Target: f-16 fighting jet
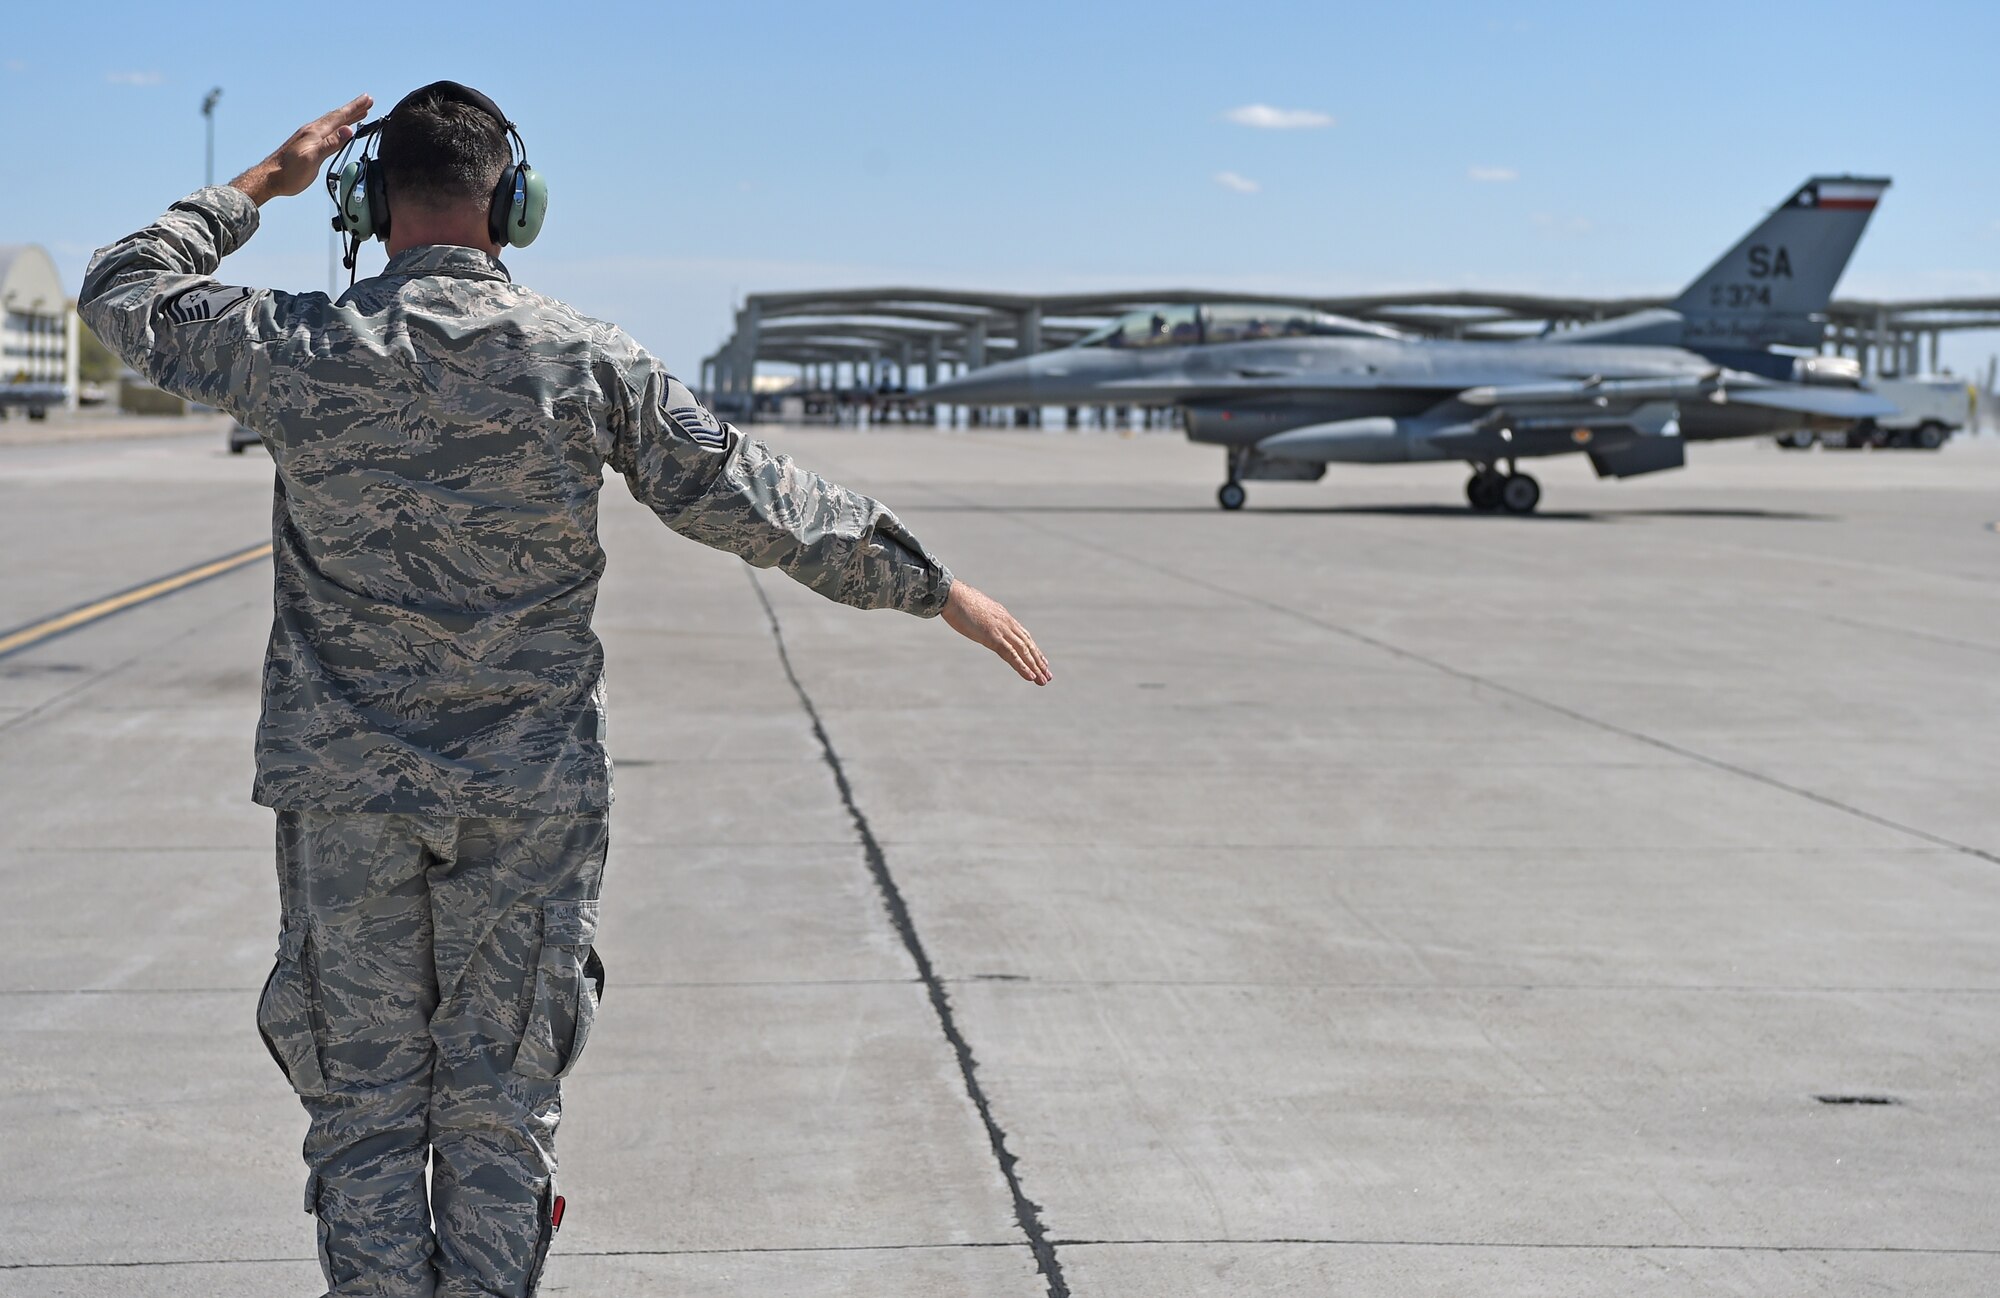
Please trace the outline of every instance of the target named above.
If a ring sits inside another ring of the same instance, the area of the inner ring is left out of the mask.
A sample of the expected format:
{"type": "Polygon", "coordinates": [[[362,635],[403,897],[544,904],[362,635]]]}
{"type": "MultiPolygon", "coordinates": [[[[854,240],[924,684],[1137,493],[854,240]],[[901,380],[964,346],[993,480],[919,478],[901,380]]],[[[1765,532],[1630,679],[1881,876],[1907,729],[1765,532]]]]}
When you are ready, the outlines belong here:
{"type": "Polygon", "coordinates": [[[1766,435],[1806,427],[1836,428],[1892,412],[1892,404],[1862,387],[1858,362],[1808,353],[1822,338],[1824,309],[1889,179],[1826,176],[1809,179],[1670,304],[1523,341],[1450,341],[1418,338],[1337,316],[1280,306],[1174,306],[1134,312],[1059,350],[983,368],[927,390],[938,403],[977,405],[1171,404],[1181,409],[1189,439],[1226,448],[1227,478],[1216,496],[1224,510],[1243,507],[1246,480],[1320,480],[1328,464],[1462,460],[1473,468],[1466,496],[1474,510],[1533,512],[1542,495],[1537,480],[1515,468],[1519,460],[1566,453],[1587,454],[1599,476],[1626,477],[1681,467],[1687,441],[1766,435]]]}

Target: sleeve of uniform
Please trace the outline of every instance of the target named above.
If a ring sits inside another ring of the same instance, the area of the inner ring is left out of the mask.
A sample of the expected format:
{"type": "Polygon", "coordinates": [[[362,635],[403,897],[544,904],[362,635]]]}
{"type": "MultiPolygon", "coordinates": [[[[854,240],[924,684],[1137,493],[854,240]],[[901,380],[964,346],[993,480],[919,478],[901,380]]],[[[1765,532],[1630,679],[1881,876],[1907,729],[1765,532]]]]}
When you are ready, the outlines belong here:
{"type": "Polygon", "coordinates": [[[826,481],[730,425],[719,423],[678,380],[649,358],[624,374],[621,406],[614,411],[612,466],[624,476],[634,494],[675,531],[711,547],[735,553],[756,567],[777,569],[828,598],[857,608],[893,608],[928,618],[942,611],[954,577],[888,509],[873,499],[826,481]]]}
{"type": "Polygon", "coordinates": [[[247,418],[264,383],[270,347],[291,333],[302,311],[314,302],[325,305],[324,295],[296,296],[222,284],[212,277],[222,258],[245,243],[258,227],[258,210],[249,197],[233,187],[211,185],[178,202],[151,225],[98,251],[86,274],[78,306],[82,319],[113,352],[163,390],[247,418]]]}

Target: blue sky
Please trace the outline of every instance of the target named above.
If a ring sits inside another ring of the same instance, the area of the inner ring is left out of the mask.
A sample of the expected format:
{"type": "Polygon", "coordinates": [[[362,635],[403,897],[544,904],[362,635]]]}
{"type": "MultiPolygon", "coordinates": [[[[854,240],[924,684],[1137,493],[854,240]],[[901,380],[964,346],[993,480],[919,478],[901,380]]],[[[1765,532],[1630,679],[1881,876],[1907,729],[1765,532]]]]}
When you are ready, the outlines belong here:
{"type": "MultiPolygon", "coordinates": [[[[1314,293],[1470,286],[1606,294],[1676,290],[1812,171],[1890,174],[1896,179],[1840,289],[1864,297],[2000,293],[2000,173],[1987,158],[1990,72],[2000,33],[2000,4],[1217,4],[488,4],[367,9],[197,3],[16,6],[0,61],[0,110],[15,187],[0,238],[48,245],[73,287],[93,247],[140,225],[202,179],[201,94],[218,84],[217,179],[263,156],[301,121],[363,90],[387,104],[419,83],[448,75],[488,90],[521,125],[552,190],[550,223],[538,245],[507,257],[517,278],[622,324],[684,374],[727,333],[731,300],[747,291],[902,282],[1022,291],[1181,285],[1314,293]],[[1321,123],[1280,129],[1232,120],[1232,111],[1262,105],[1321,123]]],[[[316,192],[268,207],[263,233],[225,267],[225,278],[305,289],[327,285],[327,201],[316,192]]],[[[1948,341],[1946,360],[1981,365],[2000,338],[1948,341]]]]}

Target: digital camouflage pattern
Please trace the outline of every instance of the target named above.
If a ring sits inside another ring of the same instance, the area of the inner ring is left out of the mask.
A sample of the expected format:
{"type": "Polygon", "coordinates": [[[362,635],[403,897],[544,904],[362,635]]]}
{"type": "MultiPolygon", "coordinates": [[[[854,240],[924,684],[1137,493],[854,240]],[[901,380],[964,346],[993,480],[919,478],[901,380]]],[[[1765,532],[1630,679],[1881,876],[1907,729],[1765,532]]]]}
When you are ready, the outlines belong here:
{"type": "Polygon", "coordinates": [[[98,337],[161,388],[226,411],[260,433],[274,460],[275,621],[265,661],[256,800],[276,808],[485,817],[569,812],[609,805],[602,650],[589,624],[606,558],[597,541],[597,501],[606,464],[674,531],[788,575],[843,604],[934,615],[942,610],[952,576],[882,504],[821,479],[715,418],[623,331],[513,283],[503,265],[477,249],[445,245],[407,249],[339,298],[219,285],[212,272],[257,229],[257,207],[234,187],[208,187],[179,202],[151,226],[100,251],[88,271],[78,309],[98,337]]]}
{"type": "Polygon", "coordinates": [[[318,1218],[320,1258],[332,1298],[465,1298],[533,1293],[557,1219],[553,1141],[560,1114],[560,1081],[584,1049],[604,982],[593,947],[607,838],[604,812],[508,820],[280,811],[277,819],[281,930],[277,962],[257,1008],[259,1030],[308,1110],[306,1210],[318,1218]]]}
{"type": "Polygon", "coordinates": [[[513,284],[502,264],[474,248],[435,246],[406,250],[338,299],[220,285],[209,276],[257,227],[257,208],[235,188],[205,188],[94,259],[78,309],[102,340],[162,388],[226,411],[261,433],[274,458],[275,619],[265,663],[256,799],[277,808],[281,917],[278,957],[256,1011],[262,1037],[309,1111],[307,1210],[317,1216],[322,1265],[335,1298],[532,1295],[560,1212],[553,1180],[561,1079],[582,1052],[603,986],[594,944],[610,795],[601,648],[589,625],[606,558],[597,541],[598,498],[607,464],[670,528],[855,606],[938,614],[953,580],[886,508],[801,469],[716,419],[623,332],[513,284]]]}

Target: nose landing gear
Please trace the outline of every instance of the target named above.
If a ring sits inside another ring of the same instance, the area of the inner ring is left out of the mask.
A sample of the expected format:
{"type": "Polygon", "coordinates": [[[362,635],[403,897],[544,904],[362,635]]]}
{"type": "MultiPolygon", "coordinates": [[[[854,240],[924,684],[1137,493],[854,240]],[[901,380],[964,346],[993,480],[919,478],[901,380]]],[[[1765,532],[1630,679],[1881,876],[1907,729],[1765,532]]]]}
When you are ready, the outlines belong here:
{"type": "Polygon", "coordinates": [[[1503,473],[1493,466],[1475,466],[1475,471],[1466,484],[1466,497],[1471,508],[1480,512],[1504,511],[1516,514],[1530,514],[1538,507],[1541,493],[1538,481],[1528,474],[1511,471],[1503,473]]]}
{"type": "Polygon", "coordinates": [[[1240,482],[1232,479],[1223,484],[1217,491],[1217,502],[1222,509],[1232,511],[1241,509],[1246,501],[1246,492],[1240,482]]]}

